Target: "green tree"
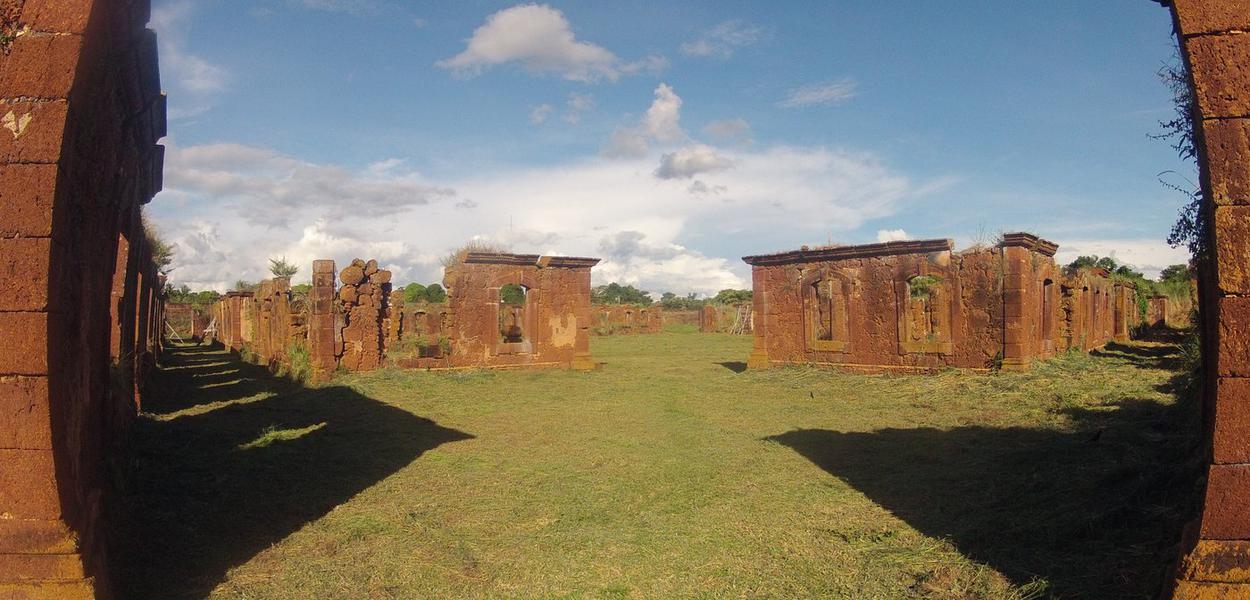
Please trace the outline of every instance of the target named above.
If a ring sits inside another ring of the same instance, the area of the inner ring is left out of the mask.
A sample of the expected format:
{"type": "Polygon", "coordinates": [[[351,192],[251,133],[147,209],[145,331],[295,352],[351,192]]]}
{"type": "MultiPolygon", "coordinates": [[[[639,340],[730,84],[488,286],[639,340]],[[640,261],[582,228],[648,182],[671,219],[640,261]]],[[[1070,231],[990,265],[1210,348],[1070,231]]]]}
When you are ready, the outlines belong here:
{"type": "Polygon", "coordinates": [[[299,270],[298,266],[288,262],[284,256],[279,258],[269,258],[269,270],[274,277],[284,277],[289,278],[297,274],[299,270]]]}
{"type": "Polygon", "coordinates": [[[646,291],[636,288],[632,285],[622,285],[614,282],[610,284],[593,287],[591,293],[592,303],[601,304],[621,304],[650,305],[654,301],[646,291]]]}
{"type": "Polygon", "coordinates": [[[525,302],[525,291],[523,287],[515,284],[507,284],[500,288],[500,301],[505,304],[512,305],[523,305],[525,302]]]}
{"type": "Polygon", "coordinates": [[[426,286],[419,283],[414,282],[408,284],[403,289],[405,303],[415,303],[427,301],[426,290],[426,286]]]}
{"type": "Polygon", "coordinates": [[[141,218],[145,237],[151,250],[152,261],[156,264],[158,272],[166,275],[173,270],[170,266],[173,260],[177,246],[176,244],[167,242],[162,238],[157,228],[146,219],[144,214],[141,218]]]}
{"type": "Polygon", "coordinates": [[[750,302],[753,296],[752,290],[727,289],[723,289],[711,300],[718,304],[737,304],[745,302],[750,302]]]}
{"type": "Polygon", "coordinates": [[[258,285],[241,279],[236,281],[232,289],[235,291],[255,291],[258,285]]]}
{"type": "Polygon", "coordinates": [[[1160,272],[1159,280],[1163,282],[1183,282],[1188,283],[1193,277],[1190,267],[1185,264],[1175,264],[1165,268],[1160,272]]]}
{"type": "Polygon", "coordinates": [[[674,292],[666,292],[661,295],[660,305],[666,309],[676,310],[700,309],[707,301],[698,297],[694,292],[684,297],[677,296],[674,292]]]}
{"type": "Polygon", "coordinates": [[[432,303],[444,303],[447,299],[447,294],[444,288],[439,283],[432,283],[425,287],[425,296],[428,301],[432,303]]]}

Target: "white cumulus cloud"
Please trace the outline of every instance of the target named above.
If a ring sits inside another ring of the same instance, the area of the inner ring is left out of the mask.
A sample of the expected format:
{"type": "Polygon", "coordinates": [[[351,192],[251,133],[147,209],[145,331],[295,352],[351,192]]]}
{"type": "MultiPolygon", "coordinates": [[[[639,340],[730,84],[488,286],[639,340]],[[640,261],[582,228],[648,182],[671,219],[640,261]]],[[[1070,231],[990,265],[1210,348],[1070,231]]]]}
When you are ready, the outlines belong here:
{"type": "Polygon", "coordinates": [[[655,176],[661,179],[691,178],[699,174],[726,170],[733,166],[733,161],[719,153],[715,148],[701,144],[697,144],[662,155],[660,165],[654,172],[655,176]]]}
{"type": "Polygon", "coordinates": [[[901,241],[910,239],[910,237],[904,229],[894,229],[892,230],[878,230],[876,237],[877,241],[880,242],[901,241]]]}
{"type": "Polygon", "coordinates": [[[199,115],[211,109],[217,96],[226,89],[231,79],[230,73],[226,69],[191,51],[186,48],[186,38],[195,7],[194,3],[189,0],[179,0],[160,4],[152,9],[150,23],[153,30],[157,32],[158,47],[163,84],[170,92],[169,119],[175,120],[199,115]]]}
{"type": "Polygon", "coordinates": [[[501,10],[488,16],[486,22],[475,30],[463,51],[453,57],[437,62],[437,66],[450,70],[458,76],[472,77],[493,66],[516,62],[531,73],[555,75],[571,81],[594,82],[603,80],[614,81],[625,75],[661,68],[667,63],[661,57],[649,57],[634,63],[626,63],[609,50],[595,44],[577,39],[563,13],[547,5],[525,4],[501,10]]]}
{"type": "Polygon", "coordinates": [[[307,162],[267,149],[239,144],[219,143],[182,148],[175,146],[169,147],[165,165],[165,188],[174,196],[208,196],[216,199],[219,208],[228,210],[247,222],[272,227],[286,226],[298,218],[310,215],[338,219],[353,216],[382,217],[437,199],[455,197],[454,190],[429,185],[417,172],[398,169],[402,161],[382,161],[357,172],[339,166],[307,162]]]}
{"type": "Polygon", "coordinates": [[[1054,241],[1060,245],[1055,257],[1057,264],[1066,264],[1083,255],[1110,256],[1119,263],[1128,265],[1136,269],[1149,278],[1156,278],[1162,269],[1172,264],[1187,264],[1190,258],[1189,252],[1184,248],[1171,248],[1163,239],[1145,238],[1115,239],[1069,239],[1055,238],[1054,241]]]}
{"type": "Polygon", "coordinates": [[[682,100],[669,85],[662,83],[655,88],[653,102],[636,126],[619,128],[614,131],[603,151],[605,155],[615,157],[639,157],[647,154],[650,142],[676,142],[686,139],[686,134],[680,125],[680,119],[682,100]]]}

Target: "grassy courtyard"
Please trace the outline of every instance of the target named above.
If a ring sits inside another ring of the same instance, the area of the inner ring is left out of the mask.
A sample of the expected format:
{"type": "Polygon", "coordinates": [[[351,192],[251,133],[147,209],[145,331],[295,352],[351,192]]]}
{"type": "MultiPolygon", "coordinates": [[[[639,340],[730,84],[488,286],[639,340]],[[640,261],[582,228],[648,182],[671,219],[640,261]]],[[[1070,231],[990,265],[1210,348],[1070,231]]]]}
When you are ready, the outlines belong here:
{"type": "Polygon", "coordinates": [[[337,378],[330,386],[306,390],[207,348],[174,348],[149,392],[128,494],[136,541],[128,554],[125,584],[135,597],[304,598],[1051,598],[1149,598],[1161,580],[1192,502],[1196,481],[1197,414],[1191,402],[1177,402],[1179,363],[1175,347],[1162,344],[1113,345],[1095,356],[1071,355],[1037,365],[1031,373],[983,375],[951,371],[932,376],[865,376],[807,367],[744,372],[750,338],[667,332],[651,336],[594,338],[592,351],[605,367],[591,374],[559,371],[434,373],[393,370],[337,378]]]}

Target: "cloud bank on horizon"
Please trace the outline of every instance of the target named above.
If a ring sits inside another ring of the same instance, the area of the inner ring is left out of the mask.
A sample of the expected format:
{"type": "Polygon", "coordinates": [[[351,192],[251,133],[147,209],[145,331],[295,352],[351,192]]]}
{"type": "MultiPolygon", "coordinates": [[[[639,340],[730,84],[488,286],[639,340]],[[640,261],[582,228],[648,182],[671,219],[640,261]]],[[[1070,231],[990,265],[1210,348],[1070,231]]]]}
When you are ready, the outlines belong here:
{"type": "MultiPolygon", "coordinates": [[[[721,289],[750,287],[749,271],[740,256],[838,240],[885,241],[912,238],[891,220],[924,205],[930,194],[961,184],[962,174],[911,175],[878,152],[839,143],[757,141],[756,120],[725,113],[687,125],[689,111],[704,114],[707,94],[691,104],[681,97],[682,81],[664,73],[672,64],[661,53],[617,53],[579,34],[564,12],[547,5],[523,4],[493,12],[461,42],[463,47],[432,63],[450,83],[519,76],[566,86],[559,100],[536,99],[519,108],[515,127],[592,139],[594,149],[548,159],[433,175],[406,156],[388,156],[357,166],[357,160],[313,160],[257,142],[196,140],[183,146],[176,134],[167,143],[165,188],[151,210],[158,227],[177,247],[171,278],[176,285],[225,290],[237,280],[263,279],[268,257],[283,256],[303,269],[295,280],[307,279],[313,259],[372,257],[394,272],[397,282],[441,280],[440,257],[469,240],[488,240],[516,251],[602,257],[592,274],[596,284],[614,281],[660,292],[714,294],[721,289]],[[612,87],[628,78],[652,78],[650,98],[612,87]],[[631,105],[609,121],[587,126],[586,119],[624,101],[631,105]]],[[[238,75],[193,48],[187,33],[195,6],[185,0],[159,3],[152,17],[161,37],[162,69],[171,90],[187,98],[180,112],[171,111],[171,121],[211,114],[238,75]]],[[[778,33],[739,18],[702,28],[668,50],[693,63],[720,65],[759,48],[778,33]]],[[[1062,244],[1061,261],[1083,254],[1109,255],[1151,274],[1188,256],[1150,238],[1064,239],[1038,231],[1062,244]]],[[[837,75],[772,91],[764,102],[781,116],[816,110],[837,110],[854,102],[861,88],[853,78],[837,75]]],[[[382,11],[381,5],[363,1],[303,0],[286,6],[365,17],[382,11]]],[[[413,19],[423,31],[436,25],[425,19],[413,19]]]]}

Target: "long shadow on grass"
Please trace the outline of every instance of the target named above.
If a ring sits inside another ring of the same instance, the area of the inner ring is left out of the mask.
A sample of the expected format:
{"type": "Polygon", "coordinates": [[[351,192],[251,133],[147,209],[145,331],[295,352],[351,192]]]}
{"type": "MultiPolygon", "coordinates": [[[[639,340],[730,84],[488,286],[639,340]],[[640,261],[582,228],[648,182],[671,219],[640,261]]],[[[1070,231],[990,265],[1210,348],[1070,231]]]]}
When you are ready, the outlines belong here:
{"type": "Polygon", "coordinates": [[[135,473],[127,495],[124,559],[121,568],[121,598],[203,598],[233,568],[443,443],[472,438],[466,433],[444,427],[340,386],[306,389],[274,376],[261,367],[245,364],[225,352],[204,347],[182,347],[167,353],[166,369],[156,374],[145,397],[146,416],[137,423],[135,473]],[[235,370],[216,386],[205,388],[195,375],[235,370]],[[176,411],[216,402],[225,403],[182,413],[176,411]],[[229,403],[262,393],[271,395],[247,402],[229,403]]]}
{"type": "Polygon", "coordinates": [[[1076,426],[1068,431],[1022,428],[960,427],[948,430],[926,428],[847,433],[818,429],[802,429],[767,438],[790,447],[818,466],[854,487],[925,535],[950,540],[966,556],[994,567],[1020,585],[1039,579],[1048,581],[1050,593],[1062,598],[1154,598],[1174,553],[1182,525],[1194,511],[1200,466],[1196,450],[1199,429],[1193,403],[1167,405],[1143,400],[1128,400],[1110,411],[1070,410],[1076,426]]]}
{"type": "Polygon", "coordinates": [[[1171,370],[1178,369],[1181,365],[1181,355],[1178,347],[1174,345],[1150,346],[1135,345],[1116,342],[1109,342],[1103,348],[1090,351],[1091,356],[1123,359],[1132,364],[1141,368],[1171,370]]]}

